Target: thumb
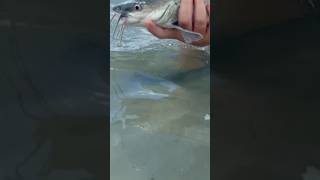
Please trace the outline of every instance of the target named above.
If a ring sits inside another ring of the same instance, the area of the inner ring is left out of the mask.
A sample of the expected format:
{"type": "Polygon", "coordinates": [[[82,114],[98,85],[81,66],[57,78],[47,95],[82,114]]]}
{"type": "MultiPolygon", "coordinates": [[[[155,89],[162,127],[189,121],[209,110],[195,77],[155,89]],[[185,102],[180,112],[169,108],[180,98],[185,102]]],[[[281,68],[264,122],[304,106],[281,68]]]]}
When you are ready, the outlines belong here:
{"type": "Polygon", "coordinates": [[[171,29],[163,28],[155,24],[151,19],[147,19],[144,23],[149,32],[153,34],[155,36],[161,39],[177,39],[179,37],[178,34],[177,30],[173,29],[171,29]]]}

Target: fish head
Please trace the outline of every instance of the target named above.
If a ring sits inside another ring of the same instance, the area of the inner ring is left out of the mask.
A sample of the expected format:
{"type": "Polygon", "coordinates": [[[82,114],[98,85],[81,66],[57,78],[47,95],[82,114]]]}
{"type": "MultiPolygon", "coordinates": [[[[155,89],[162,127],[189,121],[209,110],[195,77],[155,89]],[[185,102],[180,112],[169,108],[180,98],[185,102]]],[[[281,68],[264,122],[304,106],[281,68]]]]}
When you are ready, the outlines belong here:
{"type": "Polygon", "coordinates": [[[121,18],[125,18],[128,25],[143,25],[144,21],[148,15],[149,14],[152,12],[152,9],[150,5],[145,1],[136,1],[138,0],[134,1],[122,3],[113,7],[112,10],[120,15],[121,18]]]}

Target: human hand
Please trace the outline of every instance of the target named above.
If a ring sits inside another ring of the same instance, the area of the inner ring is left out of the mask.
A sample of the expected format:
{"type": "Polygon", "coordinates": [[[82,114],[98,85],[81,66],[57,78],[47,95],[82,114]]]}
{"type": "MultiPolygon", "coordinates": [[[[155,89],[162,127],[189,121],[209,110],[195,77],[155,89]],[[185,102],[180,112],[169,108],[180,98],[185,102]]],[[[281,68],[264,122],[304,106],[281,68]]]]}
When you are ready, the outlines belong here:
{"type": "MultiPolygon", "coordinates": [[[[192,45],[201,46],[206,46],[210,44],[210,3],[206,6],[203,0],[181,0],[178,19],[179,25],[183,28],[192,31],[197,32],[203,35],[203,39],[196,41],[192,42],[192,45]]],[[[185,42],[180,31],[176,29],[163,28],[152,22],[153,21],[149,19],[145,21],[145,25],[150,32],[155,36],[161,39],[176,39],[185,42]]]]}

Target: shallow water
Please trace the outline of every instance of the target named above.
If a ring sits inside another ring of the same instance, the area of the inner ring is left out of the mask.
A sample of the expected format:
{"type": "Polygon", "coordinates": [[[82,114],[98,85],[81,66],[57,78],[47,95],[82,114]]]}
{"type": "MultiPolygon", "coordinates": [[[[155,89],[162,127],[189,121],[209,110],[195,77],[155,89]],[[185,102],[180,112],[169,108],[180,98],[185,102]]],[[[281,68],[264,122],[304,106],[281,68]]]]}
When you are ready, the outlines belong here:
{"type": "MultiPolygon", "coordinates": [[[[111,63],[110,91],[111,107],[110,115],[111,131],[110,143],[111,157],[111,180],[149,180],[153,179],[178,180],[210,179],[210,114],[210,86],[209,51],[187,48],[173,40],[159,40],[151,35],[143,28],[128,27],[124,34],[122,46],[118,46],[119,41],[112,39],[112,33],[110,34],[111,42],[111,63]]],[[[116,3],[121,1],[111,1],[111,6],[116,3]]],[[[111,32],[115,26],[111,26],[111,32]]]]}

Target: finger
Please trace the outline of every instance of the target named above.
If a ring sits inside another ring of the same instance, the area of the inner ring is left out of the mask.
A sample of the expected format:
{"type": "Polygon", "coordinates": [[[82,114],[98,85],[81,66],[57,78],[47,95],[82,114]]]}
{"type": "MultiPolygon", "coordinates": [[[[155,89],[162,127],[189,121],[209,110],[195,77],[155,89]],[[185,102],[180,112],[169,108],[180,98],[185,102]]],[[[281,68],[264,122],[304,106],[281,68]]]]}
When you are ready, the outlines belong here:
{"type": "Polygon", "coordinates": [[[185,29],[192,31],[193,9],[193,0],[181,0],[180,5],[179,14],[178,18],[179,26],[180,26],[185,29]]]}
{"type": "Polygon", "coordinates": [[[206,7],[208,14],[208,19],[207,32],[211,33],[210,32],[210,27],[211,21],[210,14],[210,10],[211,6],[210,8],[210,2],[206,7]]]}
{"type": "Polygon", "coordinates": [[[198,46],[200,46],[201,47],[210,45],[210,27],[208,31],[209,32],[207,32],[202,40],[193,42],[192,44],[198,46]]]}
{"type": "Polygon", "coordinates": [[[194,26],[193,31],[203,34],[205,34],[207,27],[208,18],[207,14],[206,7],[203,0],[194,0],[195,4],[194,11],[194,26]]]}
{"type": "Polygon", "coordinates": [[[150,32],[155,36],[161,39],[176,39],[178,38],[178,34],[176,30],[172,29],[169,29],[163,28],[159,26],[152,22],[152,20],[146,20],[145,23],[145,25],[149,31],[150,32]]]}
{"type": "Polygon", "coordinates": [[[211,33],[210,28],[210,23],[207,28],[206,35],[207,36],[209,37],[210,40],[210,31],[211,33]]]}

